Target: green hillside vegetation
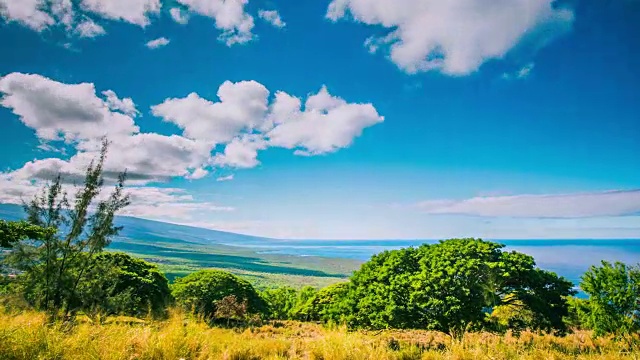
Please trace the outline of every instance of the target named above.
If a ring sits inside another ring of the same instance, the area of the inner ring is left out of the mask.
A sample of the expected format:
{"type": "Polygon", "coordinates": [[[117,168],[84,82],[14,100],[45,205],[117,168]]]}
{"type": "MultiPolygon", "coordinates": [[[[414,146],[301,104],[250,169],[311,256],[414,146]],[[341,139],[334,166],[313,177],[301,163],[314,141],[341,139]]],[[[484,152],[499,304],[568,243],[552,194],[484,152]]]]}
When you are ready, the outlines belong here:
{"type": "Polygon", "coordinates": [[[551,272],[539,269],[530,255],[505,251],[502,245],[478,239],[449,239],[440,243],[378,253],[345,280],[325,287],[273,287],[262,291],[243,278],[222,270],[199,270],[170,282],[158,266],[128,254],[104,252],[106,248],[122,228],[114,224],[114,214],[130,202],[124,190],[124,174],[108,197],[96,200],[103,186],[101,174],[106,144],[100,158],[88,168],[84,186],[70,199],[63,193],[60,177],[24,207],[27,217],[24,221],[0,221],[0,243],[4,249],[0,285],[0,359],[62,358],[161,359],[189,358],[260,359],[342,359],[517,358],[637,358],[640,347],[640,267],[607,261],[583,274],[581,286],[589,299],[577,299],[569,281],[551,272]]]}

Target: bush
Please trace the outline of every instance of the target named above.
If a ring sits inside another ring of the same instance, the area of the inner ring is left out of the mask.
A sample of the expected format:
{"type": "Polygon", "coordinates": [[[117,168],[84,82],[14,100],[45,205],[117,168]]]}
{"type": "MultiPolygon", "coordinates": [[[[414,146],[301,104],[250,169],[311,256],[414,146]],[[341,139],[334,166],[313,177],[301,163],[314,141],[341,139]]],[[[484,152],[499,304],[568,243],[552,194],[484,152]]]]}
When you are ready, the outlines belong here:
{"type": "Polygon", "coordinates": [[[603,261],[600,267],[593,266],[584,274],[580,285],[584,292],[589,295],[589,300],[579,313],[582,322],[597,335],[614,334],[618,336],[624,336],[640,331],[640,267],[626,265],[620,262],[613,264],[603,261]]]}
{"type": "Polygon", "coordinates": [[[188,275],[182,278],[178,278],[172,288],[172,293],[177,303],[185,309],[203,317],[209,321],[221,318],[221,314],[216,315],[218,308],[218,302],[229,296],[234,296],[236,301],[241,303],[246,302],[246,314],[253,314],[258,313],[263,314],[267,312],[267,305],[250,283],[231,274],[223,271],[215,270],[202,270],[188,275]]]}

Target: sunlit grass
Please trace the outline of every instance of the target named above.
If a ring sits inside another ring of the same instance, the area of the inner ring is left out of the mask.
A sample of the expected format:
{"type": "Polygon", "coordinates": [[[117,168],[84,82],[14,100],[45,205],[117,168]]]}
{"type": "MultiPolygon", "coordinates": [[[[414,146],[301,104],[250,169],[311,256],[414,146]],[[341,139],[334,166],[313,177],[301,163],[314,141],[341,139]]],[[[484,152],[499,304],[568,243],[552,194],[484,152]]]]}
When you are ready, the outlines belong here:
{"type": "MultiPolygon", "coordinates": [[[[174,310],[166,321],[145,321],[123,318],[111,319],[100,325],[80,320],[73,326],[59,324],[47,325],[44,314],[33,312],[11,314],[0,312],[0,359],[236,359],[318,359],[331,360],[364,359],[378,360],[393,359],[603,359],[640,359],[640,353],[630,351],[628,343],[607,338],[593,339],[588,332],[578,332],[565,337],[524,333],[519,337],[508,335],[502,336],[486,333],[469,333],[460,341],[454,341],[443,333],[423,331],[350,332],[343,328],[328,329],[315,324],[294,322],[274,322],[259,327],[236,329],[211,328],[204,323],[174,310]]],[[[640,338],[636,336],[633,345],[638,349],[640,338]]]]}

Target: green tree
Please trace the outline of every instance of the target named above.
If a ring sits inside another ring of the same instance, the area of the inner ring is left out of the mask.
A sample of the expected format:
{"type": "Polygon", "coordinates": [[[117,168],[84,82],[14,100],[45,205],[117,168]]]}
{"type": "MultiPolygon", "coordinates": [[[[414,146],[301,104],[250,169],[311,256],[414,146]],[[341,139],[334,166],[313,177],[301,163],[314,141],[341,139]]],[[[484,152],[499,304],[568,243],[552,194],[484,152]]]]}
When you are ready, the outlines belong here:
{"type": "Polygon", "coordinates": [[[597,335],[612,334],[621,337],[640,331],[640,266],[629,266],[619,262],[612,264],[603,260],[600,266],[593,266],[583,275],[580,286],[584,292],[590,296],[586,306],[589,310],[581,312],[581,321],[597,335]]]}
{"type": "Polygon", "coordinates": [[[177,303],[187,310],[204,317],[206,320],[216,320],[217,302],[231,295],[235,296],[235,300],[241,303],[246,301],[247,307],[247,313],[266,313],[267,309],[267,305],[250,283],[243,279],[239,278],[232,274],[218,270],[202,270],[190,274],[182,278],[177,278],[172,287],[172,293],[177,303]]]}
{"type": "Polygon", "coordinates": [[[575,297],[570,297],[567,299],[568,307],[568,314],[564,320],[568,327],[574,329],[590,329],[587,323],[590,315],[590,307],[589,300],[575,297]]]}
{"type": "Polygon", "coordinates": [[[78,288],[78,299],[84,312],[93,316],[124,315],[140,317],[148,315],[159,317],[166,315],[166,307],[171,301],[171,295],[167,279],[156,265],[123,253],[104,252],[94,256],[94,268],[87,273],[86,279],[78,288]]]}
{"type": "Polygon", "coordinates": [[[124,194],[125,173],[121,174],[112,193],[103,199],[99,198],[104,183],[102,175],[104,162],[107,154],[108,142],[104,139],[99,157],[88,166],[83,187],[77,191],[71,202],[63,189],[62,179],[60,175],[38,195],[25,205],[28,223],[32,226],[47,229],[55,229],[35,238],[21,237],[19,241],[13,243],[13,250],[8,259],[10,266],[24,272],[22,279],[26,299],[35,306],[46,311],[51,315],[62,315],[66,317],[75,313],[79,306],[77,292],[79,287],[95,264],[93,255],[100,253],[110,242],[112,237],[118,234],[120,228],[114,225],[114,214],[129,204],[129,197],[124,194]]]}
{"type": "Polygon", "coordinates": [[[536,268],[532,257],[520,253],[502,251],[503,245],[476,239],[450,239],[437,244],[384,252],[375,256],[352,276],[347,305],[353,309],[346,319],[350,325],[374,328],[421,328],[445,332],[458,337],[466,331],[485,328],[488,315],[496,306],[519,303],[536,315],[529,326],[536,329],[563,332],[566,328],[562,319],[567,313],[566,296],[572,294],[572,284],[554,274],[536,268]]]}
{"type": "Polygon", "coordinates": [[[321,321],[327,323],[339,324],[345,322],[347,316],[351,310],[349,299],[347,297],[350,287],[350,283],[336,283],[323,288],[316,292],[305,302],[304,306],[310,320],[321,321]]]}
{"type": "Polygon", "coordinates": [[[40,226],[31,224],[26,221],[10,221],[0,220],[0,248],[12,248],[17,243],[24,240],[33,240],[40,241],[45,238],[54,234],[56,230],[52,228],[44,228],[40,226]]]}
{"type": "Polygon", "coordinates": [[[276,320],[287,320],[292,319],[293,315],[292,310],[297,306],[297,291],[293,288],[285,286],[286,287],[281,287],[272,289],[268,289],[262,292],[261,295],[268,305],[270,318],[276,320]]]}
{"type": "Polygon", "coordinates": [[[314,297],[317,292],[317,289],[310,286],[304,286],[297,294],[296,304],[290,312],[291,315],[291,319],[303,321],[311,321],[313,316],[309,301],[314,297]]]}

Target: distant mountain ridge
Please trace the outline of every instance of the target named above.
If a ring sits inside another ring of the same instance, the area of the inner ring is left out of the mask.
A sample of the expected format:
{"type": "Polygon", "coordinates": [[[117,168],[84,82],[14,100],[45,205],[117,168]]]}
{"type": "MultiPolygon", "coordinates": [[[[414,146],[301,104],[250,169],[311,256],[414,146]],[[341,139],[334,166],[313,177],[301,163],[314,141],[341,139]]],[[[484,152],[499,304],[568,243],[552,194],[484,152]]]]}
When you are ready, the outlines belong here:
{"type": "MultiPolygon", "coordinates": [[[[250,244],[254,244],[258,245],[264,243],[279,240],[215,230],[151,220],[126,216],[117,216],[115,222],[117,226],[123,226],[123,229],[117,238],[153,238],[157,241],[167,240],[203,244],[232,244],[236,243],[244,245],[250,244]]],[[[24,212],[21,206],[13,204],[0,204],[0,219],[11,220],[19,220],[24,218],[24,212]]]]}

